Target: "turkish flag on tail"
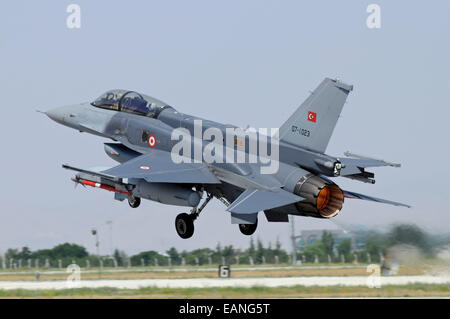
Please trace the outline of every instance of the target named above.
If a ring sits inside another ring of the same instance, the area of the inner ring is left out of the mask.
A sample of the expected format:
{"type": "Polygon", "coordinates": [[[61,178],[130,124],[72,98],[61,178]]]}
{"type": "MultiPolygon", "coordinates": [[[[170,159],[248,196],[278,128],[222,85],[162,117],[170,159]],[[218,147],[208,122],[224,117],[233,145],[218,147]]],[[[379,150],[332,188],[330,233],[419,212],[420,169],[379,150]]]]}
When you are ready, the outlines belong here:
{"type": "Polygon", "coordinates": [[[317,118],[317,114],[314,112],[309,111],[308,114],[308,121],[314,122],[315,123],[317,118]]]}

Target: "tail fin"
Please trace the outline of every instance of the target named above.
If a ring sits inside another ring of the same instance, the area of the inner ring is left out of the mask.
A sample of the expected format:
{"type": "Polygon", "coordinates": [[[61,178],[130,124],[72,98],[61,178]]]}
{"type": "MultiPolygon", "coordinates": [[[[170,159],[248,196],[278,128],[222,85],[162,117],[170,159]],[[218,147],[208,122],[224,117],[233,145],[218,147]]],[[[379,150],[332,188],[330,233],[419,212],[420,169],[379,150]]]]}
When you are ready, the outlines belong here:
{"type": "Polygon", "coordinates": [[[348,95],[353,88],[353,86],[345,84],[337,80],[325,78],[321,83],[280,128],[280,141],[322,153],[326,150],[329,141],[344,104],[348,95]]]}

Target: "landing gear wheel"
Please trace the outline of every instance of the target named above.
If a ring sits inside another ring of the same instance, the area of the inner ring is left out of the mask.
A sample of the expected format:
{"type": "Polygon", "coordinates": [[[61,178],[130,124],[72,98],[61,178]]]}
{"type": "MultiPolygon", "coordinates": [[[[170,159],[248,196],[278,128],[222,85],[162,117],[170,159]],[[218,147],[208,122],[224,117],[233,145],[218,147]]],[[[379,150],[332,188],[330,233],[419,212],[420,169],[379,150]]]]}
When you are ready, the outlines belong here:
{"type": "Polygon", "coordinates": [[[141,201],[142,200],[138,197],[135,197],[130,195],[128,198],[128,202],[130,207],[135,208],[136,208],[140,205],[141,201]]]}
{"type": "Polygon", "coordinates": [[[247,235],[251,235],[256,231],[258,223],[258,220],[255,220],[257,221],[253,224],[239,224],[239,230],[240,230],[242,234],[247,235]]]}
{"type": "Polygon", "coordinates": [[[192,216],[186,213],[181,213],[176,217],[175,222],[176,231],[181,238],[186,239],[192,237],[192,236],[194,232],[194,224],[192,216]]]}

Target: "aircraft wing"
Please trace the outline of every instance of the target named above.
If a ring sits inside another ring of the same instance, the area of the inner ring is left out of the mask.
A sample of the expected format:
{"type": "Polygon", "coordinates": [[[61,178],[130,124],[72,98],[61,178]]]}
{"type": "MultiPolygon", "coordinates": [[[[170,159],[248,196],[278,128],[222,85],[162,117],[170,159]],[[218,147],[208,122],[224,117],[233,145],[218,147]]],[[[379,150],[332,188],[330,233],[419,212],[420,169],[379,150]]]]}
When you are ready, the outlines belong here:
{"type": "Polygon", "coordinates": [[[377,198],[366,195],[361,194],[344,190],[343,193],[344,193],[344,197],[348,198],[352,198],[366,200],[371,201],[388,204],[396,206],[401,206],[409,208],[412,206],[405,204],[393,201],[377,198]]]}
{"type": "Polygon", "coordinates": [[[248,189],[243,192],[229,207],[228,205],[227,211],[234,213],[241,214],[251,214],[256,213],[260,211],[271,209],[277,207],[283,206],[300,201],[303,199],[302,197],[295,195],[280,188],[280,189],[268,191],[264,190],[252,189],[248,189]]]}
{"type": "Polygon", "coordinates": [[[150,153],[144,154],[130,160],[117,166],[101,172],[107,175],[115,176],[121,178],[141,178],[149,182],[170,183],[208,184],[220,184],[220,181],[212,174],[204,163],[174,163],[169,152],[157,150],[152,150],[150,153]]]}

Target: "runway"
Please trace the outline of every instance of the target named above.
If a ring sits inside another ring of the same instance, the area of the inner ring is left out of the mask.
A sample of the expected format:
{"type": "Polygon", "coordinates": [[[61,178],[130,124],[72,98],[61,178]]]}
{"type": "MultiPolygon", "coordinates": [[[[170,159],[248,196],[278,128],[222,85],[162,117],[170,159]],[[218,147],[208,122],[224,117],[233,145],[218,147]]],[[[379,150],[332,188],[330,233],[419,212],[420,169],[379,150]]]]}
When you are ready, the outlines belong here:
{"type": "MultiPolygon", "coordinates": [[[[34,290],[55,290],[77,288],[90,288],[92,289],[104,287],[123,289],[136,289],[148,287],[167,288],[195,288],[228,287],[238,287],[247,288],[257,286],[263,287],[318,286],[324,287],[329,286],[368,286],[368,282],[376,283],[377,278],[366,276],[310,276],[312,277],[252,278],[231,278],[227,279],[213,278],[169,279],[110,280],[81,280],[78,282],[56,281],[0,281],[0,289],[7,290],[17,289],[34,290]]],[[[431,276],[421,275],[419,276],[396,276],[378,277],[380,286],[393,285],[406,285],[414,283],[425,284],[450,284],[450,276],[431,276]]]]}

